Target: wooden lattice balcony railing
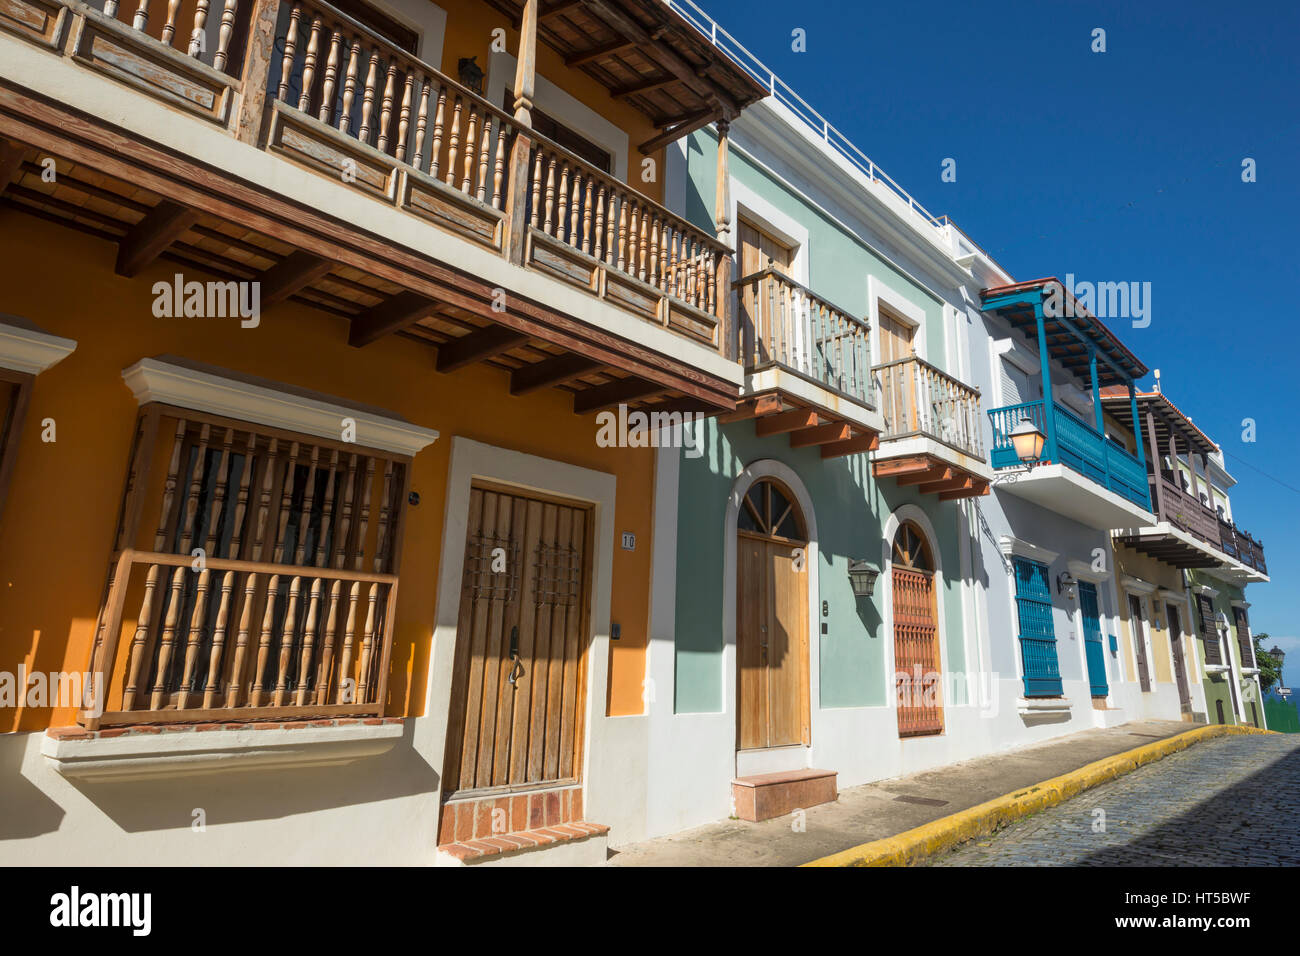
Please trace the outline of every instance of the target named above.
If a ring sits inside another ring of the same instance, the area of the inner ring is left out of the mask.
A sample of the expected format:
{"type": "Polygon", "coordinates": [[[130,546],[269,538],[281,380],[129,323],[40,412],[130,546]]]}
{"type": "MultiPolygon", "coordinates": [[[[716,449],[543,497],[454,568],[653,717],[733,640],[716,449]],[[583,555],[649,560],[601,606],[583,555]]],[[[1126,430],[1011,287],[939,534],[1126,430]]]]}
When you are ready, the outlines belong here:
{"type": "Polygon", "coordinates": [[[739,302],[736,330],[739,359],[748,372],[756,372],[775,366],[791,371],[869,407],[874,407],[870,378],[869,326],[865,322],[834,306],[773,267],[742,277],[733,283],[739,302]]]}
{"type": "Polygon", "coordinates": [[[87,727],[132,723],[239,721],[308,716],[376,716],[383,713],[398,580],[395,569],[408,460],[338,442],[263,429],[194,412],[151,404],[143,410],[118,540],[123,546],[152,533],[152,549],[120,546],[114,555],[90,665],[102,688],[81,719],[87,727]],[[165,475],[150,481],[150,462],[167,462],[165,475]],[[148,520],[137,534],[130,527],[148,520]]]}
{"type": "Polygon", "coordinates": [[[977,458],[983,458],[982,423],[980,415],[980,392],[920,358],[914,356],[872,366],[880,409],[886,422],[886,429],[881,438],[887,440],[919,435],[934,439],[977,458]]]}

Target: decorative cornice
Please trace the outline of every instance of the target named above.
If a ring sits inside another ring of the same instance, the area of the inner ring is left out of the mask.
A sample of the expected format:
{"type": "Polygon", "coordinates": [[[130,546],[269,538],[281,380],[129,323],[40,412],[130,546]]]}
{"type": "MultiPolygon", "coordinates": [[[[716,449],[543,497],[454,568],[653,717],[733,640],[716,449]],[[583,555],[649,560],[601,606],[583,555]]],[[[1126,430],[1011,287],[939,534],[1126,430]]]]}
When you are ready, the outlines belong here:
{"type": "Polygon", "coordinates": [[[1059,557],[1059,553],[1041,547],[1010,535],[1003,535],[999,541],[999,547],[1004,557],[1009,558],[1014,556],[1036,561],[1049,566],[1059,557]]]}
{"type": "Polygon", "coordinates": [[[1122,584],[1126,590],[1143,595],[1150,595],[1158,590],[1158,585],[1151,583],[1130,575],[1124,575],[1122,579],[1122,584]]]}
{"type": "Polygon", "coordinates": [[[1074,559],[1070,559],[1067,566],[1071,575],[1078,580],[1087,581],[1091,583],[1102,583],[1110,578],[1110,573],[1106,571],[1094,571],[1090,563],[1074,559]]]}
{"type": "Polygon", "coordinates": [[[123,377],[139,403],[160,402],[275,428],[281,428],[323,438],[340,440],[344,418],[355,422],[355,440],[358,445],[405,456],[412,456],[440,437],[437,431],[414,425],[396,416],[373,409],[365,409],[306,396],[286,386],[283,390],[220,374],[220,368],[209,371],[147,357],[123,371],[123,377]]]}
{"type": "Polygon", "coordinates": [[[47,333],[16,317],[0,313],[0,367],[26,374],[38,375],[64,358],[78,347],[76,341],[47,333]]]}
{"type": "Polygon", "coordinates": [[[1191,588],[1192,592],[1198,595],[1203,595],[1215,600],[1219,595],[1219,590],[1207,585],[1193,585],[1191,588]]]}

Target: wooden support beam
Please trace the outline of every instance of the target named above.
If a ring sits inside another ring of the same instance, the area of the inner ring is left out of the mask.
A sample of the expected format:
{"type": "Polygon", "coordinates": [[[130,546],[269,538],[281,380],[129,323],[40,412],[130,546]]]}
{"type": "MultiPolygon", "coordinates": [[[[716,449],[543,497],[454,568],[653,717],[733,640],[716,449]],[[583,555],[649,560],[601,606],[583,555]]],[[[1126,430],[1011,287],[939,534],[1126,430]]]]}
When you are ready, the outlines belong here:
{"type": "Polygon", "coordinates": [[[878,447],[879,439],[877,434],[873,433],[868,435],[854,437],[843,441],[829,443],[821,446],[820,452],[823,459],[830,459],[847,455],[868,452],[878,447]]]}
{"type": "Polygon", "coordinates": [[[790,434],[790,444],[792,448],[808,447],[818,445],[847,440],[853,435],[849,424],[836,422],[803,429],[790,434]]]}
{"type": "Polygon", "coordinates": [[[934,494],[972,489],[975,484],[975,479],[966,473],[958,472],[946,480],[937,480],[933,482],[926,482],[919,485],[918,490],[920,494],[934,494]]]}
{"type": "Polygon", "coordinates": [[[775,395],[764,395],[757,398],[740,403],[735,410],[718,416],[718,422],[724,424],[775,414],[781,410],[782,404],[780,398],[775,395]]]}
{"type": "Polygon", "coordinates": [[[946,481],[952,479],[955,474],[954,470],[940,463],[934,462],[931,467],[923,471],[897,476],[896,483],[900,486],[921,485],[927,483],[932,483],[946,481]]]}
{"type": "Polygon", "coordinates": [[[641,144],[638,148],[643,155],[649,155],[665,145],[675,141],[709,124],[719,117],[713,112],[696,114],[690,118],[685,118],[676,125],[669,128],[641,144]]]}
{"type": "Polygon", "coordinates": [[[4,192],[7,187],[12,183],[19,172],[26,149],[23,145],[7,140],[0,140],[0,193],[4,192]]]}
{"type": "Polygon", "coordinates": [[[755,432],[758,437],[767,437],[812,427],[818,424],[818,415],[813,409],[797,408],[788,411],[761,418],[755,423],[755,432]]]}
{"type": "Polygon", "coordinates": [[[561,384],[581,376],[598,370],[603,367],[600,363],[575,353],[571,353],[544,360],[535,364],[521,367],[511,373],[510,393],[515,396],[521,396],[537,390],[561,384]]]}
{"type": "Polygon", "coordinates": [[[588,389],[575,394],[573,406],[575,414],[583,414],[615,405],[647,398],[669,390],[667,386],[634,377],[629,377],[588,389]]]}
{"type": "Polygon", "coordinates": [[[199,211],[167,200],[162,200],[128,231],[119,243],[115,272],[120,276],[133,277],[153,262],[177,239],[199,220],[199,211]]]}
{"type": "Polygon", "coordinates": [[[411,291],[405,291],[389,298],[375,306],[366,313],[352,320],[349,342],[352,347],[364,347],[384,336],[413,324],[431,314],[440,304],[435,300],[411,291]]]}
{"type": "Polygon", "coordinates": [[[541,23],[554,17],[559,16],[583,5],[583,0],[559,0],[559,2],[552,3],[540,12],[538,18],[541,23]]]}
{"type": "Polygon", "coordinates": [[[713,416],[722,410],[716,405],[712,405],[700,399],[688,398],[672,398],[650,405],[643,405],[639,410],[649,415],[660,414],[698,414],[706,416],[713,416]]]}
{"type": "Polygon", "coordinates": [[[501,353],[522,344],[528,340],[529,336],[504,326],[491,326],[439,345],[435,367],[438,372],[447,373],[501,353]]]}
{"type": "Polygon", "coordinates": [[[873,462],[873,475],[877,478],[893,477],[927,471],[932,465],[931,458],[923,455],[873,462]]]}
{"type": "Polygon", "coordinates": [[[957,491],[943,492],[939,494],[940,501],[963,499],[973,497],[987,496],[990,492],[990,487],[989,482],[981,480],[977,480],[970,489],[957,491]]]}
{"type": "Polygon", "coordinates": [[[566,57],[564,62],[567,67],[577,67],[592,61],[630,49],[638,45],[635,41],[624,38],[589,50],[566,57]]]}
{"type": "Polygon", "coordinates": [[[335,265],[329,260],[301,251],[296,251],[265,271],[256,279],[260,284],[260,303],[262,308],[291,297],[303,289],[324,277],[335,265]]]}
{"type": "Polygon", "coordinates": [[[615,88],[610,90],[610,97],[617,99],[629,97],[651,92],[681,81],[678,77],[671,75],[666,75],[649,79],[639,83],[615,88]]]}

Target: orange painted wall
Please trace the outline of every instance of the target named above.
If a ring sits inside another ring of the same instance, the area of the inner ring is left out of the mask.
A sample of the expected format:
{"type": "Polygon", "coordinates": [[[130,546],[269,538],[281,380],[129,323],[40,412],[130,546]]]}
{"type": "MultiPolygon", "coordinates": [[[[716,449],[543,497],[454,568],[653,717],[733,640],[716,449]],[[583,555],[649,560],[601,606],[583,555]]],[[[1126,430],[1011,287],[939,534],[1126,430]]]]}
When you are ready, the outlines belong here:
{"type": "MultiPolygon", "coordinates": [[[[645,158],[636,147],[659,132],[645,115],[622,100],[612,99],[608,90],[579,69],[566,66],[562,57],[539,37],[537,49],[536,72],[627,133],[629,138],[628,177],[635,189],[657,202],[663,202],[664,149],[651,153],[658,174],[654,182],[643,182],[641,176],[641,162],[645,158]]],[[[477,56],[477,63],[486,70],[489,61],[493,29],[500,27],[506,30],[506,50],[516,56],[519,48],[519,34],[505,15],[481,0],[466,0],[466,2],[440,2],[447,13],[441,72],[456,79],[458,62],[461,57],[477,56]]],[[[514,87],[513,77],[508,77],[506,87],[514,87]]]]}
{"type": "MultiPolygon", "coordinates": [[[[612,614],[622,626],[622,639],[613,650],[609,707],[616,714],[641,713],[649,598],[653,487],[653,451],[597,447],[595,416],[575,416],[567,396],[554,390],[519,399],[508,394],[506,373],[479,365],[447,376],[433,372],[433,349],[393,336],[359,351],[346,345],[347,321],[292,302],[269,308],[257,329],[241,329],[236,319],[158,319],[151,314],[153,282],[171,278],[178,268],[162,261],[131,281],[113,274],[115,245],[8,209],[0,214],[0,287],[5,291],[2,309],[80,343],[76,351],[37,379],[0,530],[0,672],[85,670],[118,513],[137,406],[120,373],[141,358],[169,353],[389,409],[417,424],[441,431],[441,438],[414,458],[412,488],[420,493],[420,505],[407,509],[397,621],[389,683],[388,714],[413,715],[422,712],[432,630],[451,439],[457,435],[614,474],[617,478],[616,530],[636,533],[636,551],[614,550],[612,614]],[[58,440],[42,443],[40,422],[55,419],[58,440]]],[[[76,712],[65,710],[0,709],[0,732],[70,725],[76,712]]]]}

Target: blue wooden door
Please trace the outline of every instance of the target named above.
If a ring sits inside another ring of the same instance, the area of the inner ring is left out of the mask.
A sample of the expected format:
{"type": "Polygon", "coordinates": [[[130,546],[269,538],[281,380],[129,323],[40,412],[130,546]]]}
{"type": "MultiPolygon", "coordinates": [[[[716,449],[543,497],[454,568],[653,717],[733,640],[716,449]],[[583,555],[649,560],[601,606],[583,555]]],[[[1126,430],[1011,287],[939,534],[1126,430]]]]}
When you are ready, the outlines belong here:
{"type": "Polygon", "coordinates": [[[1108,694],[1108,690],[1097,593],[1094,584],[1082,581],[1078,586],[1083,623],[1087,667],[1092,697],[1103,697],[1108,694]]]}
{"type": "Polygon", "coordinates": [[[1020,645],[1024,670],[1025,697],[1058,697],[1062,695],[1062,688],[1053,623],[1053,609],[1048,582],[1048,568],[1041,563],[1015,557],[1014,562],[1020,645]]]}

